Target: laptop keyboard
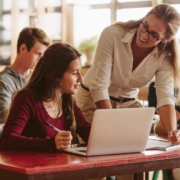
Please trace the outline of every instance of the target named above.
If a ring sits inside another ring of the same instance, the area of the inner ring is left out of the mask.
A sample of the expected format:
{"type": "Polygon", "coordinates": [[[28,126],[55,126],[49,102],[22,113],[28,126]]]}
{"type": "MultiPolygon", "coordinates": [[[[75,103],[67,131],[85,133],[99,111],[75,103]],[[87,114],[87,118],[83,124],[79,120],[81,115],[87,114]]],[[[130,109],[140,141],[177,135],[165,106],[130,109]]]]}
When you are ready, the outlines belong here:
{"type": "Polygon", "coordinates": [[[86,153],[86,150],[77,150],[75,151],[82,152],[86,153]]]}

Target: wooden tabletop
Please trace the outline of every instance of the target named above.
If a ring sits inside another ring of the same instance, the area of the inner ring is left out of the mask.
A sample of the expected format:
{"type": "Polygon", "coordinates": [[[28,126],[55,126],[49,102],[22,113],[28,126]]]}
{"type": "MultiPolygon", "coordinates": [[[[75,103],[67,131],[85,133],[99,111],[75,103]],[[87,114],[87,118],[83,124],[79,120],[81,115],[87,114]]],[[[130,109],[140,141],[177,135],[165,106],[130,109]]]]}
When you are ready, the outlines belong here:
{"type": "Polygon", "coordinates": [[[144,172],[161,169],[167,169],[171,168],[180,167],[180,151],[168,152],[168,153],[161,151],[144,151],[146,152],[129,154],[117,155],[103,156],[85,157],[66,153],[62,153],[56,152],[57,153],[34,152],[0,152],[0,177],[4,177],[5,180],[17,178],[19,179],[17,180],[30,179],[46,180],[51,179],[51,180],[58,179],[83,179],[123,174],[144,172]]]}

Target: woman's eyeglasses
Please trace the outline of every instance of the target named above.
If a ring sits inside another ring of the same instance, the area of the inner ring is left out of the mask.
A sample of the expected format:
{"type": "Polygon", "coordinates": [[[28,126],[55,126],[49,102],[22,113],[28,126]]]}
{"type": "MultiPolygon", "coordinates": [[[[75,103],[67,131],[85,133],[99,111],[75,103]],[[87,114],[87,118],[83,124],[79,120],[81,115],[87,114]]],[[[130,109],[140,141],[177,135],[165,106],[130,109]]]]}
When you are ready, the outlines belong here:
{"type": "Polygon", "coordinates": [[[148,29],[147,25],[146,25],[142,22],[139,27],[139,28],[142,33],[146,33],[147,31],[148,35],[148,39],[152,42],[155,42],[160,40],[164,40],[165,38],[166,37],[161,38],[157,37],[157,33],[153,32],[150,32],[148,29]]]}

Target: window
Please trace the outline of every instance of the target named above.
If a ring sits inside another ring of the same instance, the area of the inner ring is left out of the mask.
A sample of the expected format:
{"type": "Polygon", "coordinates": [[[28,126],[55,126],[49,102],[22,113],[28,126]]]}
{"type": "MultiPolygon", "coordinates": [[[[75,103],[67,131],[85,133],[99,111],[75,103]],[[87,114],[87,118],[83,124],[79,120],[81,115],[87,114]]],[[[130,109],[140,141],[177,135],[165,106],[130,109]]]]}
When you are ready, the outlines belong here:
{"type": "Polygon", "coordinates": [[[146,8],[135,8],[119,9],[117,11],[117,21],[122,21],[124,22],[130,20],[135,20],[142,19],[147,13],[151,8],[152,7],[146,7],[148,8],[144,7],[146,8]]]}

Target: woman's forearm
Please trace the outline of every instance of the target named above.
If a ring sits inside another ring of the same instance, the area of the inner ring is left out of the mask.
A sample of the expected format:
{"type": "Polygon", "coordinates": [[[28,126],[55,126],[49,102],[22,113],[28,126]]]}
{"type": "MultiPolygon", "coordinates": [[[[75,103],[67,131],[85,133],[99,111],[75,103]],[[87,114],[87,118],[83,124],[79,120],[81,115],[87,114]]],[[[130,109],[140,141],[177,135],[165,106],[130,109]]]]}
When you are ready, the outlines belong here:
{"type": "Polygon", "coordinates": [[[166,133],[170,133],[175,130],[177,129],[177,120],[176,116],[175,107],[172,105],[167,105],[160,107],[158,110],[160,117],[161,122],[166,132],[166,133]]]}

